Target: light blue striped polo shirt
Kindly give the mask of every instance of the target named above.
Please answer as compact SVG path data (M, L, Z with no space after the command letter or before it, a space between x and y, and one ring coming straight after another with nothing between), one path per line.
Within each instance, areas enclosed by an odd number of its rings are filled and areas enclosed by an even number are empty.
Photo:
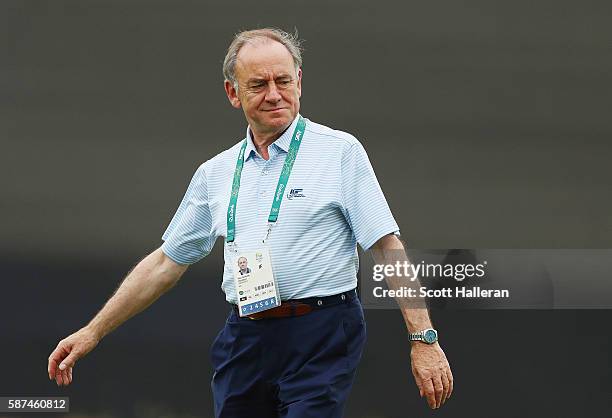
M306 128L299 151L288 182L278 218L267 241L271 256L274 275L278 284L281 300L332 295L355 288L357 284L358 258L356 244L367 250L382 236L399 231L365 151L360 142L350 134L330 128L306 119ZM222 286L228 302L236 304L233 271L233 255L225 242L227 214L233 176L242 141L202 164L197 170L177 211L163 235L162 251L178 264L193 264L209 253L218 237L223 237L225 263ZM235 241L238 251L253 251L260 246L267 229L267 221L276 187L299 115L289 128L268 148L269 160L264 160L257 152L247 127L245 159L236 209L236 234Z

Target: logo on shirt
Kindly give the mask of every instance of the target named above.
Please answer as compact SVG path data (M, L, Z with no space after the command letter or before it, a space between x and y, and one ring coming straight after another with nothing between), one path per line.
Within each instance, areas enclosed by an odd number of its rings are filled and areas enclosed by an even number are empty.
M292 200L290 199L304 197L306 196L302 193L303 189L301 188L293 188L295 189L291 189L287 194L287 199Z

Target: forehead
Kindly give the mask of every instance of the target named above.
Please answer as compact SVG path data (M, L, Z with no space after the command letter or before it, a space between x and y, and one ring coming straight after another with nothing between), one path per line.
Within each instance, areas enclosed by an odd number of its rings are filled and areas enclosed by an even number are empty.
M287 73L291 74L295 71L293 57L284 45L273 40L267 39L256 39L245 44L240 50L237 56L236 67L236 73L237 77L246 79L250 78L259 77L265 78L277 76L282 73Z

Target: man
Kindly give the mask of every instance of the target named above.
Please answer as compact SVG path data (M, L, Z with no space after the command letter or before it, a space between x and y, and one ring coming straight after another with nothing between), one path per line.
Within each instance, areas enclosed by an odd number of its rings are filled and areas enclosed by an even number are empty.
M397 236L398 230L362 145L352 136L305 119L299 114L302 76L300 47L294 37L275 28L238 33L230 46L224 62L225 90L232 107L243 109L248 125L245 139L199 166L178 209L162 238L165 242L132 270L106 305L88 325L60 342L49 358L48 376L62 386L71 383L74 362L91 351L104 336L135 314L143 310L177 282L188 266L208 254L219 236L224 237L225 266L222 287L232 307L225 326L212 344L211 358L214 369L212 384L216 417L341 417L366 338L362 307L355 293L357 264L356 244L387 253L404 249ZM412 369L420 391L433 409L441 406L452 392L453 381L448 362L435 338L424 338L432 332L427 310L400 306L412 340L411 356ZM250 290L236 289L249 280L237 277L236 260L246 251L273 265L261 290L269 285L282 301L279 307L274 297L266 299L267 306L247 304Z
M248 261L246 257L239 257L238 262L239 270L239 274L241 275L245 275L251 272L251 270L248 266Z

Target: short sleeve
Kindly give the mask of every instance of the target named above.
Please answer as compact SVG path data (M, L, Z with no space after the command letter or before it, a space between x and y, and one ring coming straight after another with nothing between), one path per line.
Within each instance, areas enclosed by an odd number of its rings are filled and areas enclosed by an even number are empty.
M162 237L162 251L170 258L180 264L193 264L210 253L216 238L212 233L212 217L208 197L208 190L204 165L201 165L195 173L181 202L174 216Z
M343 212L358 242L364 250L368 250L376 242L385 235L398 232L399 228L393 216L379 184L365 150L360 142L356 141L345 149L341 163Z

